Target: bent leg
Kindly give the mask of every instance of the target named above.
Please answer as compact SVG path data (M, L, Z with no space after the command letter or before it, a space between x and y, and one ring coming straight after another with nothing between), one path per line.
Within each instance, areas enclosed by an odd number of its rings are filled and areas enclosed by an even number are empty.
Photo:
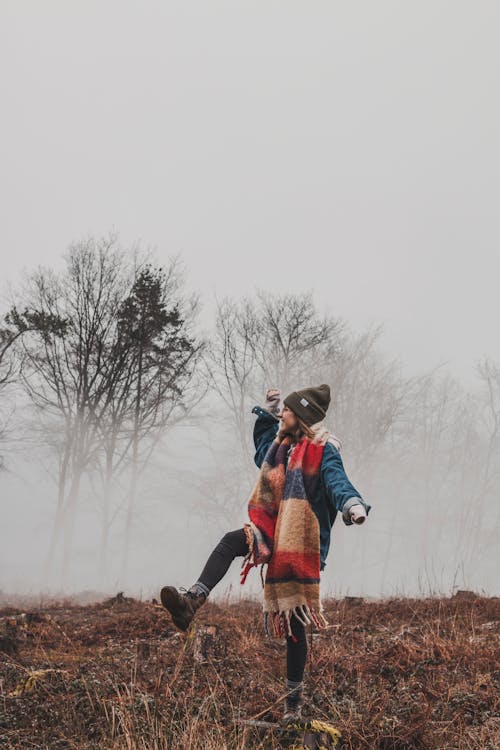
M248 546L244 530L245 529L241 528L225 534L216 546L210 555L197 581L194 585L200 591L207 595L214 587L225 575L235 557L240 556L245 556L248 551Z

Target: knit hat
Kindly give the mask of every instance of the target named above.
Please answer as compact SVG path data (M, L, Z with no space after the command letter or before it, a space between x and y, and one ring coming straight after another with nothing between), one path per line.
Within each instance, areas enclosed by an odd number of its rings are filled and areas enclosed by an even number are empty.
M330 403L330 388L326 383L322 385L297 391L291 393L284 399L283 403L287 406L301 419L309 426L324 419Z

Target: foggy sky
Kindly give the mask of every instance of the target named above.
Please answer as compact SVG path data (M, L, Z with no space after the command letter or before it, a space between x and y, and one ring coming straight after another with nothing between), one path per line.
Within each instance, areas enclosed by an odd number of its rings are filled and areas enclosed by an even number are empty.
M497 2L266 2L9 2L1 0L0 73L2 78L1 203L3 216L0 226L3 280L15 280L20 270L38 263L57 265L67 244L90 233L101 235L115 228L124 243L156 248L160 260L181 251L189 271L190 285L201 292L208 320L215 295L251 293L256 286L279 291L313 289L318 303L360 328L371 322L385 323L384 346L412 371L443 363L467 381L473 376L473 361L484 353L500 359L497 294L500 187L499 6Z
M371 323L384 323L383 348L412 374L442 363L468 384L474 381L473 361L485 354L500 362L498 315L500 168L499 38L500 4L495 1L345 2L207 1L200 2L0 0L0 72L2 99L0 170L2 289L39 263L59 268L66 246L87 236L118 231L123 245L155 249L160 261L181 252L191 289L199 291L204 305L202 323L210 326L215 296L251 294L256 287L278 292L313 291L319 308L344 318L358 331ZM10 474L2 476L3 522L0 567L10 566L13 585L36 580L34 560L43 558L53 519L53 486L12 458ZM217 539L205 538L193 556L183 534L186 521L166 512L151 516L150 527L158 526L155 544L147 534L138 540L133 585L163 583L163 566L175 543L189 574L177 583L189 584ZM367 497L375 508L369 534L353 536L339 524L335 536L342 555L330 564L329 579L352 593L371 592L365 573L386 543L391 511L380 497ZM75 585L86 585L89 553L76 552ZM392 571L392 581L413 592L418 589L413 570ZM402 560L412 530L398 520ZM95 534L95 519L84 517L82 536ZM465 584L480 587L483 573L471 570ZM428 579L439 586L439 568ZM483 577L494 581L493 563ZM24 558L24 543L33 554Z

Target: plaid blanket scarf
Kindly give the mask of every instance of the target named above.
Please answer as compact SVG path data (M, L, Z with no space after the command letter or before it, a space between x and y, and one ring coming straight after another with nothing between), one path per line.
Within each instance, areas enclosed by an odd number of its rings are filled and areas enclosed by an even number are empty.
M264 586L264 624L268 637L270 620L274 635L278 637L290 636L296 641L290 627L290 619L293 614L305 625L311 624L317 628L323 628L329 625L322 613L320 597L320 532L319 523L308 498L313 498L320 479L320 470L324 447L306 438L294 446L285 470L285 462L292 438L286 435L281 442L276 438L269 448L263 461L257 482L248 502L249 522L244 524L249 550L243 561L240 582L244 584L250 568L261 565L268 564Z

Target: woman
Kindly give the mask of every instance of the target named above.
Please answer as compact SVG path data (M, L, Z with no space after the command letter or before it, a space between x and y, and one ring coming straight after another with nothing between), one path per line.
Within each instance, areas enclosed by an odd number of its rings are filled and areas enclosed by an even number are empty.
M225 534L213 551L197 581L187 592L166 586L161 592L161 603L170 611L174 623L180 630L187 630L197 610L206 600L214 586L222 579L235 557L243 556L241 584L252 567L267 564L264 592L264 624L268 637L270 625L274 635L286 638L286 696L283 723L300 720L303 701L303 678L307 654L306 624L319 629L329 625L322 613L319 586L330 544L331 528L339 510L346 525L363 524L371 508L347 478L340 456L340 443L323 425L330 402L330 387L322 385L290 393L284 400L283 409L279 412L280 391L276 389L267 390L264 408L256 406L251 411L258 416L254 427L255 461L261 472L248 503L249 521L241 528Z

